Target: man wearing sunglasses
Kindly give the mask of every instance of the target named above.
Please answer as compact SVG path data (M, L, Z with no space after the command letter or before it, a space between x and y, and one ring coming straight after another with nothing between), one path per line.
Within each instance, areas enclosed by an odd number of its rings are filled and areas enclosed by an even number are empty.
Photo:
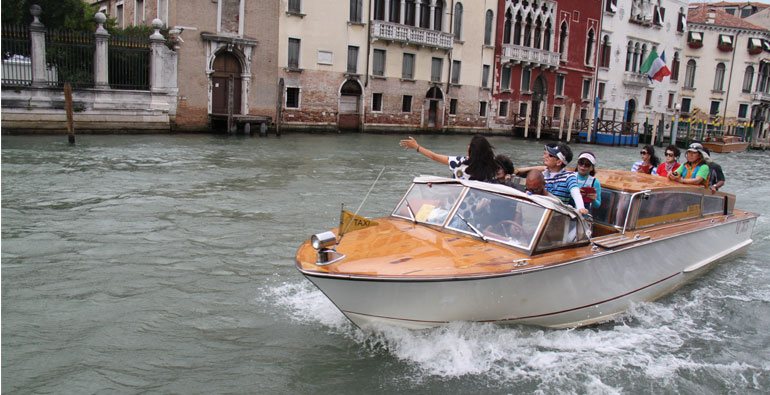
M533 167L520 169L515 173L521 175L526 173L528 178L531 172L542 171L545 182L545 190L562 201L566 205L570 205L572 199L578 212L584 215L588 215L589 211L585 208L578 184L576 176L574 172L566 171L565 168L572 159L573 155L568 145L564 143L551 143L544 146L543 160L544 167Z

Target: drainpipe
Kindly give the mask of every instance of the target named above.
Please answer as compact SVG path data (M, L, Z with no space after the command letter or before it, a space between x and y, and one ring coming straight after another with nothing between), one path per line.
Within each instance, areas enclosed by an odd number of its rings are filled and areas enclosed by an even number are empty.
M598 62L600 58L599 51L603 50L602 37L602 30L604 15L604 10L605 6L603 5L601 12L601 16L599 20L598 34L597 35L595 56L594 63L595 68L594 71L594 84L593 88L594 92L594 109L593 107L594 115L593 130L588 130L586 134L593 134L593 138L589 138L589 142L596 143L595 140L598 136L598 118L599 112L598 105L599 107L598 88L598 72L600 66ZM610 49L610 57L612 51Z
M447 96L449 96L451 85L450 87L452 68L452 54L453 48L450 48L447 53L448 63L448 77L446 87L446 93L444 99L445 103L444 110L444 118L448 127L449 116L448 115L449 107L446 103ZM449 27L448 32L453 35L454 20L453 16L454 8L454 0L450 1L450 17L448 21ZM453 47L454 45L454 38L453 40Z
M727 93L725 99L725 104L723 114L723 118L722 126L726 122L727 106L729 102L729 98L731 85L734 66L735 52L736 54L737 48L738 36L740 35L740 31L737 31L733 43L733 50L730 70L728 82ZM722 127L720 125L720 132ZM736 116L737 119L737 113Z
M367 49L366 66L365 87L368 87L369 77L369 65L371 54L371 14L372 10L373 0L370 0L368 9L367 24Z

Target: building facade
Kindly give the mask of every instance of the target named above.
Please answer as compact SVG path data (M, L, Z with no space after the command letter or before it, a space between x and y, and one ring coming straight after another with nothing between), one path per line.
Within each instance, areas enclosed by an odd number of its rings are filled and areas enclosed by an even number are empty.
M765 139L767 134L768 108L770 104L770 32L743 19L732 15L721 9L703 3L689 9L687 43L683 59L684 77L681 83L681 110L683 114L693 114L697 119L722 125L723 131L735 125L757 124L758 138Z

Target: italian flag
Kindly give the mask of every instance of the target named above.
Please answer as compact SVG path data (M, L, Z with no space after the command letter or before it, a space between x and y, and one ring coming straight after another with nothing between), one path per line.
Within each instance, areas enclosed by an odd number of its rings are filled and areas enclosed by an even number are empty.
M662 81L665 76L671 75L670 71L666 65L665 60L665 50L659 57L654 48L645 62L641 68L639 72L646 73L650 81L655 80Z

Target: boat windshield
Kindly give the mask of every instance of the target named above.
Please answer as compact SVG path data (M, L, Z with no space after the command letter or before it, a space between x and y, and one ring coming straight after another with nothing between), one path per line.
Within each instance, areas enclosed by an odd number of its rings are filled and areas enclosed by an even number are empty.
M402 202L392 214L419 222L424 222L441 226L445 221L463 191L463 186L456 184L415 184Z
M526 249L531 249L536 232L540 227L546 210L529 202L480 190L470 189L463 199L447 227L459 231L475 235L481 233L484 237ZM469 223L475 229L468 227Z

